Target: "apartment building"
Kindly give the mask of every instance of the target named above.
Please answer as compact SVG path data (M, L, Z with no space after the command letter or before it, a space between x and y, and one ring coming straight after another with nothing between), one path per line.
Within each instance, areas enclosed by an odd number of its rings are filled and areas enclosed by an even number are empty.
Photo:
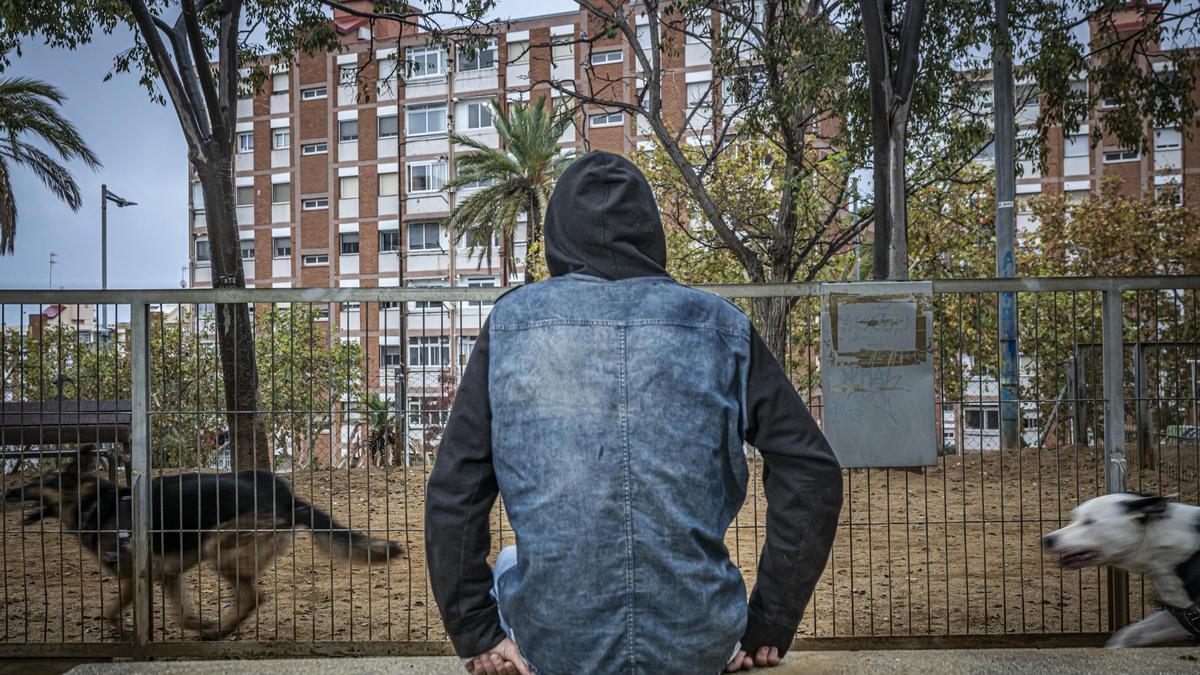
M382 21L372 31L366 21L337 11L332 21L343 42L344 52L297 58L293 64L272 66L269 84L259 94L238 100L234 176L242 255L248 288L503 286L498 246L489 251L465 246L442 222L475 188L444 190L461 149L447 140L450 129L498 147L489 101L526 101L547 96L556 104L569 104L550 87L549 80L582 87L605 86L612 95L632 98L637 66L621 38L594 40L585 54L576 43L589 24L581 11L516 20L477 54L440 47L414 31L399 33ZM477 303L408 303L404 313L396 303L346 303L324 316L344 338L361 342L372 362L371 386L389 396L403 390L413 426L438 422L446 414L435 405L465 363L490 307ZM587 148L627 153L646 140L646 128L620 112L581 107L559 143L566 153ZM702 105L712 79L709 49L697 39L679 36L686 49L668 58L663 104L678 124L688 110ZM191 251L190 282L198 288L212 284L203 197L193 176L190 205ZM526 245L523 223L514 248L518 265L508 284L521 283Z
M1105 109L1117 104L1106 98L1079 129L1068 133L1061 127L1051 128L1046 138L1047 161L1045 174L1040 172L1034 157L1017 157L1019 170L1016 183L1018 235L1030 234L1037 226L1030 208L1030 199L1039 195L1065 195L1069 201L1081 199L1098 190L1102 181L1111 176L1120 177L1124 194L1165 196L1177 205L1200 210L1200 135L1194 134L1189 140L1185 131L1175 127L1157 127L1146 121L1143 134L1148 140L1148 151L1124 146L1111 134L1103 133L1099 143L1092 147L1092 133L1100 127L1099 118ZM1019 129L1018 149L1031 146L1021 140L1036 138L1035 124L1040 111L1040 97L1033 83L1017 80L1015 99L1021 107L1015 113ZM1112 27L1121 35L1145 29L1145 13L1135 6L1114 14ZM1149 45L1147 57L1139 57L1141 67L1146 71L1164 72L1174 66L1159 45ZM1087 91L1091 84L1081 76L1071 84L1077 91ZM982 159L989 162L994 159L990 145ZM1200 90L1192 90L1191 96L1200 102ZM990 93L992 84L989 79L984 85ZM1093 20L1091 30L1098 30Z

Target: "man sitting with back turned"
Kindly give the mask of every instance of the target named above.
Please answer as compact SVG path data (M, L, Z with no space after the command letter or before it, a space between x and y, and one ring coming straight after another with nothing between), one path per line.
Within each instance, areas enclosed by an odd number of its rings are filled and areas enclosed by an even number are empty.
M715 296L679 285L665 272L665 235L649 184L634 165L618 155L594 151L577 160L560 178L546 211L545 246L551 279L513 290L496 303L469 359L428 485L426 510L428 570L447 633L472 673L710 673L777 664L787 651L830 550L842 499L841 471L832 451L780 366L739 309ZM725 545L725 533L745 499L748 476L743 440L761 450L767 504L766 536L755 587L747 605L744 582ZM489 513L498 493L502 496L516 540L489 569Z

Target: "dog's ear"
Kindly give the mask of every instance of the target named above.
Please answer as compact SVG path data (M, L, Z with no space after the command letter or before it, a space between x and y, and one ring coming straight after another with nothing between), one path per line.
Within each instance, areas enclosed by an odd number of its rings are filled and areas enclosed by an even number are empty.
M1161 496L1141 496L1134 499L1128 500L1122 503L1126 510L1140 520L1146 520L1161 516L1165 513L1168 502L1166 498Z

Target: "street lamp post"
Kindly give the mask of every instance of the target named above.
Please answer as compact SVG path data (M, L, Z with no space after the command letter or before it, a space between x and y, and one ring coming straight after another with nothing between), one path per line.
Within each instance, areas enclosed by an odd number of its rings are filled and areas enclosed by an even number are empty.
M102 290L107 290L107 205L110 200L119 208L136 205L137 203L123 198L108 190L106 184L102 184L101 248ZM106 331L107 327L107 303L101 303L102 315L101 332Z

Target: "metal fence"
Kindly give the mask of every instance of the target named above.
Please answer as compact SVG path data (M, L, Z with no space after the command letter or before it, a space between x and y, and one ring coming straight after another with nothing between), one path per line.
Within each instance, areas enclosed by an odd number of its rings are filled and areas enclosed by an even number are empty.
M457 382L498 289L348 288L148 291L1 291L0 356L4 490L11 491L67 466L80 443L98 443L111 469L101 473L115 519L76 527L61 512L29 517L55 498L44 489L35 501L0 503L0 562L3 566L0 656L137 656L450 653L427 579L423 541L424 490ZM1200 360L1200 277L934 281L935 358L939 453L936 465L917 469L856 469L843 472L846 498L832 555L797 634L806 647L1095 644L1103 633L1153 607L1152 590L1140 580L1103 569L1064 571L1040 549L1040 535L1063 524L1078 501L1124 487L1200 500L1197 371ZM223 552L186 570L175 592L166 540L196 531L166 526L171 515L207 508L170 492L171 481L203 480L231 466L213 311L215 302L251 302L261 406L269 447L256 466L273 471L295 494L355 530L403 545L404 554L383 564L353 565L328 557L306 529L239 521ZM816 417L821 421L819 284L709 286L747 309L757 298L776 298L790 305L785 367ZM1022 450L999 450L997 307L1000 292L1018 295ZM761 462L749 451L750 493L726 540L731 555L751 587L765 531ZM229 621L249 604L246 620L226 636L201 642L196 626ZM493 515L494 552L513 537L499 504ZM253 584L228 573L230 556L246 549ZM133 603L120 624L103 618L118 606L123 586ZM193 612L188 621L175 611L175 593Z

